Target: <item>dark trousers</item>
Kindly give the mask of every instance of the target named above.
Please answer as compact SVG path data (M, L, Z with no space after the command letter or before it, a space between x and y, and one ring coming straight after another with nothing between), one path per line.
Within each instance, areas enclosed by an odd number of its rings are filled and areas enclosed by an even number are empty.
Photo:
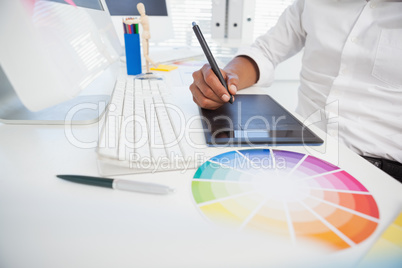
M388 174L393 177L401 183L402 183L402 164L398 162L392 161L385 159L363 156L366 160L370 162L377 167L381 169Z

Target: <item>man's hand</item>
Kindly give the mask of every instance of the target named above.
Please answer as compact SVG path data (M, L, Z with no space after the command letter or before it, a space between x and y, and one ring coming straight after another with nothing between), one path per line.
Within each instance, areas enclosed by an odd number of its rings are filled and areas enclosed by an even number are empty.
M218 78L211 69L209 64L206 64L199 70L193 73L193 82L189 88L192 93L194 102L200 107L208 109L216 109L218 108L230 100L230 96L224 86L220 82ZM238 56L233 59L221 72L228 86L229 93L234 96L238 90L248 87L256 83L259 77L259 71L255 62L250 58L246 56Z
M193 95L193 99L196 104L203 108L210 109L217 109L225 103L229 101L230 97L226 89L220 82L218 78L211 69L209 64L205 64L201 69L193 73L193 77L194 81L190 86L190 90ZM221 70L223 77L226 81L229 90L232 95L235 95L237 91L237 87L239 80L237 75L233 73L227 72Z

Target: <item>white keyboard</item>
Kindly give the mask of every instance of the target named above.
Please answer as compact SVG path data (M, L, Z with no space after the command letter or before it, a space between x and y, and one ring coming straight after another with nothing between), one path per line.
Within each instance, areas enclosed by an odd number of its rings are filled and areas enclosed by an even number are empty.
M194 154L194 150L186 142L181 128L185 120L175 113L178 108L173 105L172 96L164 80L143 80L124 75L121 75L118 79L106 114L99 140L97 151L101 165L100 169L102 174L117 174L150 172L172 170L183 170L187 168L194 168L197 163Z

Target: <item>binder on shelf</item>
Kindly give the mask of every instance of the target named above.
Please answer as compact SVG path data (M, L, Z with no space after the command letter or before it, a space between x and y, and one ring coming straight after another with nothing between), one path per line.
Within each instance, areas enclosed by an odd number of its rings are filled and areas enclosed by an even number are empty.
M254 23L255 5L255 0L228 0L228 24L227 29L228 27L227 39L240 39L244 41L252 40L253 36Z
M228 39L241 39L242 35L242 31L243 25L242 26L243 19L242 21L243 9L243 0L231 0L230 2L229 0L228 13Z
M254 0L250 0L246 1L244 0L243 10L243 14L242 18L243 22L242 37L243 40L252 42L254 29L255 12L256 8L256 1Z
M211 30L211 34L212 38L217 39L224 39L226 36L226 17L227 0L213 0L212 3L212 17Z
M254 0L212 0L212 13L211 34L213 39L223 39L240 41L244 43L251 43L253 36L256 1Z

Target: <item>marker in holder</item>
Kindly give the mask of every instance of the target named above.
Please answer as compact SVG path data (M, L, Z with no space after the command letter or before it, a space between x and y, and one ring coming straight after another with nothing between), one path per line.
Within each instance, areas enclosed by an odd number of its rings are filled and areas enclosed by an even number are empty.
M130 75L137 75L142 73L141 55L140 42L140 34L131 33L125 33L124 35L125 47L126 56L127 74Z

